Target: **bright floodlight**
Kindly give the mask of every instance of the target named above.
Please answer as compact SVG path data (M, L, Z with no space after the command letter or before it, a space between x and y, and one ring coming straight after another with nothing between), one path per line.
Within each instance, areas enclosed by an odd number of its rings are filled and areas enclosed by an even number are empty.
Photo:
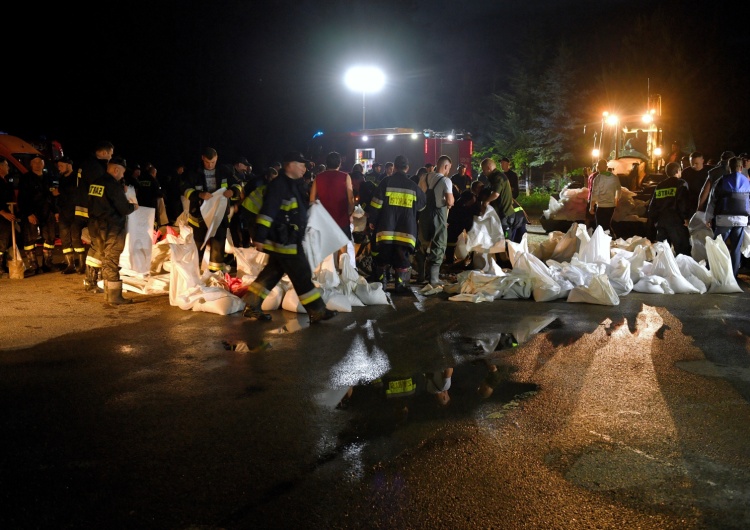
M344 81L348 88L354 91L361 92L363 101L363 123L362 130L365 130L365 95L369 92L376 92L382 89L385 83L385 74L379 69L375 67L369 67L359 66L350 68L345 74Z
M344 80L347 87L356 92L376 92L382 89L385 83L385 76L382 70L375 67L359 67L351 67L346 73Z

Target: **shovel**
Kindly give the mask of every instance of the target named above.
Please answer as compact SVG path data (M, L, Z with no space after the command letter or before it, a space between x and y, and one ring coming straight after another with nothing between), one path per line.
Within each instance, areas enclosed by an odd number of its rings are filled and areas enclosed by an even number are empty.
M16 243L16 223L14 219L12 222L12 237L13 259L9 258L7 262L8 266L10 279L24 279L25 266ZM11 202L8 203L11 214L14 214L14 206L16 203Z

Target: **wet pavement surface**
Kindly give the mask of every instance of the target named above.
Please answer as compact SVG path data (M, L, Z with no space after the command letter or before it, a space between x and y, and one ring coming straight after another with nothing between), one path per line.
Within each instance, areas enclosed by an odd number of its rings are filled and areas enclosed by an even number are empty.
M447 295L392 297L389 305L361 307L310 327L306 316L276 310L270 323L170 308L167 295L132 295L136 303L114 309L103 304L103 296L83 293L80 276L49 274L22 280L0 280L0 398L2 402L0 525L4 528L603 528L750 528L750 364L747 277L741 277L742 294L658 295L631 293L613 307L513 299L477 304L450 302Z

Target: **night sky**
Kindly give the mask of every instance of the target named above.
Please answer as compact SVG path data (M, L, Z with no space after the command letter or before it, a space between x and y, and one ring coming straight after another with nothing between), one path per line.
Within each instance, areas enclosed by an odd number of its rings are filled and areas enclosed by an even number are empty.
M503 86L507 61L521 41L535 35L551 41L560 37L585 41L595 31L616 46L633 12L644 13L653 2L611 0L593 1L538 0L514 1L383 0L367 2L347 1L243 1L179 2L153 0L124 2L29 4L4 13L5 78L0 130L28 138L42 136L59 140L68 154L79 161L102 138L114 142L116 154L141 163L152 162L166 172L178 161L196 164L203 146L215 146L223 163L239 155L247 156L257 172L290 148L304 151L313 133L360 130L362 119L362 96L344 87L343 76L347 67L359 63L379 65L386 73L388 83L380 93L366 95L367 128L394 127L470 130L481 98ZM713 5L707 2L675 2L685 16L717 21ZM748 89L737 83L744 90L722 97L722 101L747 99ZM747 46L737 47L739 56L747 56ZM678 23L664 31L681 32ZM11 20L18 21L10 37Z

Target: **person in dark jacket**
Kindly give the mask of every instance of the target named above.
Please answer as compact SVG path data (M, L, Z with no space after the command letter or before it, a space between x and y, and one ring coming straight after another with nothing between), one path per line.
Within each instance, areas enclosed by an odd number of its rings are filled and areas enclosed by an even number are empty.
M484 187L484 183L478 180L472 182L470 188L462 192L452 208L448 211L448 234L445 258L445 262L449 264L453 264L455 257L455 248L460 234L465 230L470 231L473 225L473 221L474 217L480 215L481 204L478 198L479 193Z
M249 287L243 299L247 303L242 316L264 321L271 320L271 315L262 311L262 303L286 273L289 276L295 291L309 316L310 325L337 316L337 311L332 311L326 308L320 290L312 283L312 271L303 250L302 240L306 230L309 194L304 188L302 180L307 168L308 161L300 152L291 152L284 155L282 172L268 184L263 200L262 206L256 220L255 248L268 254L268 263Z
M64 156L56 161L58 173L58 183L59 194L57 198L58 222L62 249L66 264L61 273L66 275L85 272L85 248L81 238L82 224L75 215L78 192L77 186L78 182L77 176L73 169L72 161L69 157Z
M114 145L108 141L101 141L96 145L94 153L83 161L77 172L77 178L78 196L75 215L83 227L87 226L89 217L88 213L89 189L92 184L106 173L108 161L113 157ZM101 269L101 262L98 249L89 232L90 244L85 258L86 276L84 280L84 289L89 292L98 293L103 292L97 284Z
M674 247L675 254L691 255L690 235L686 223L691 214L689 185L681 178L681 168L679 163L673 162L666 165L666 172L667 178L658 184L655 188L648 207L647 217L650 225L656 228L655 240L660 241L666 241Z
M42 272L51 272L53 268L53 255L56 227L54 193L59 194L50 177L44 170L45 164L44 158L37 154L29 162L30 170L22 176L19 186L18 201L22 230L24 237L24 248L27 260L27 268L37 273ZM43 243L43 251L42 264L38 263L36 252L36 244L40 237Z
M706 209L706 224L714 223L714 237L721 236L728 248L731 258L734 277L736 278L741 264L741 246L744 235L744 231L750 217L750 180L742 172L742 160L737 157L731 157L728 162L728 173L719 178L712 187Z
M396 272L394 293L399 294L410 293L411 263L410 257L414 252L417 241L417 213L426 207L426 194L408 177L409 163L405 156L399 154L394 161L394 172L388 179L383 181L372 199L368 219L369 227L375 238L375 248L372 253L374 262L372 275L368 280L376 282L383 282L387 265Z
M101 272L104 283L107 302L114 305L128 304L133 300L122 298L122 283L119 273L119 260L125 245L127 216L138 208L138 205L128 201L122 181L127 167L125 160L114 156L108 163L105 175L96 180L89 188L89 231L98 248L102 266Z
M212 198L216 191L223 189L223 194L229 201L220 224L208 243L210 251L208 270L212 272L222 271L224 267L226 236L229 223L229 214L233 207L241 201L242 191L242 185L234 176L231 170L231 166L223 165L217 165L218 155L215 149L207 147L201 156L202 164L200 168L190 173L189 177L182 183L183 187L182 193L189 203L188 222L193 229L194 240L198 249L199 263L202 262L205 241L208 230L208 226L201 213L201 205Z

